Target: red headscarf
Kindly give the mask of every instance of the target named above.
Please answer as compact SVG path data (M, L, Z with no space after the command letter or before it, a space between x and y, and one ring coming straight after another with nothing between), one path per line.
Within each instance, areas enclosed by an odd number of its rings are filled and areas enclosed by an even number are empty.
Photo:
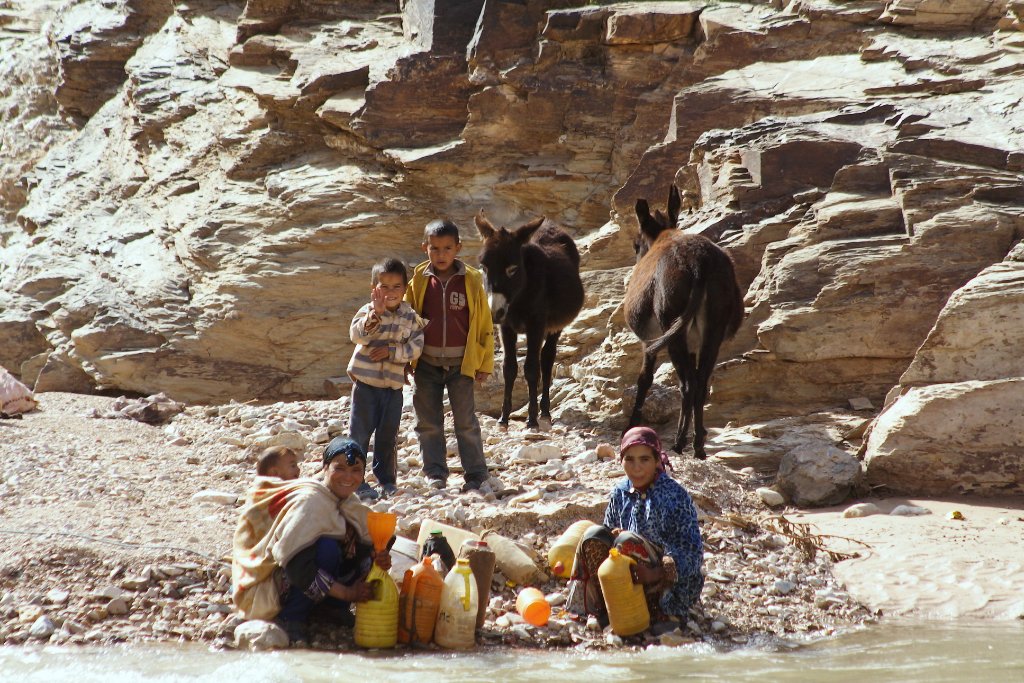
M662 448L659 437L655 431L649 427L643 426L638 426L630 429L624 434L621 440L619 454L621 460L623 454L627 448L636 445L644 445L649 447L660 457L659 470L663 472L673 469L667 455Z

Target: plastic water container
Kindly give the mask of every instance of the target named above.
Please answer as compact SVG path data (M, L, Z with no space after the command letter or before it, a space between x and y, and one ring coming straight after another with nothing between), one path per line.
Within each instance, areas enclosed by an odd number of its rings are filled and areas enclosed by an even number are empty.
M491 585L496 562L496 557L494 552L485 541L467 540L461 544L459 557L469 560L470 567L476 581L478 592L478 609L476 619L476 628L482 627L485 619L487 607L490 599Z
M465 540L480 540L480 535L471 531L437 521L429 518L426 518L421 521L416 541L421 550L429 538L431 533L438 530L442 531L444 536L453 549L458 549ZM435 563L435 569L439 567Z
M476 583L467 558L459 558L456 562L456 566L450 571L445 579L440 608L434 634L435 643L442 647L454 649L467 649L475 646L475 637L476 619L479 601Z
M642 584L634 581L633 567L636 563L633 559L620 553L618 549L612 547L607 558L603 561L598 570L598 578L603 593L611 627L614 633L620 636L629 636L643 632L650 627L650 616Z
M367 577L367 581L374 586L374 598L366 602L356 603L355 614L354 640L358 646L366 648L391 648L396 645L398 630L398 589L394 581L386 571L374 564Z
M538 588L528 587L521 590L517 597L516 604L516 609L528 624L540 627L547 625L550 617L551 608L544 595Z
M399 614L398 639L400 643L426 645L432 641L440 607L442 591L444 582L440 575L433 567L432 558L428 556L406 571L402 584L399 599Z
M439 569L443 574L454 568L455 562L455 555L453 550L441 530L433 530L424 543L421 557L429 556L434 554L438 555L441 565Z
M574 562L576 551L584 533L596 523L589 520L580 520L570 525L552 544L548 552L548 566L554 576L568 580L574 571Z

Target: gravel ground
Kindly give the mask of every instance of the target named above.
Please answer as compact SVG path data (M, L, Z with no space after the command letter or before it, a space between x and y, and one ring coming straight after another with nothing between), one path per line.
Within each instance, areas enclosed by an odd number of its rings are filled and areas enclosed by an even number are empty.
M0 420L0 636L0 644L204 641L218 647L232 647L234 630L241 620L230 607L229 557L239 498L253 479L255 454L271 443L297 444L304 452L303 475L315 475L324 442L344 429L348 400L186 407L165 424L153 425L125 417L132 400L48 392L38 396L39 409L16 420ZM542 629L525 624L514 611L515 589L498 574L480 643L484 646L579 646L597 648L706 641L729 644L817 637L873 619L834 579L828 552L815 552L814 537L773 517L752 493L755 482L719 463L675 456L676 476L689 489L701 511L708 581L700 604L674 632L621 639L591 623L573 621L558 608L565 601L565 582L551 577L538 584L554 607L551 623ZM399 513L399 533L414 539L424 518L478 531L489 529L518 541L543 569L549 542L577 518L601 519L608 490L622 474L612 448L618 433L598 427L556 424L549 432L537 433L514 427L502 432L492 418L482 417L488 460L502 487L498 494L459 494L460 476L453 474L449 491L432 491L420 475L411 416L405 415L401 437L399 495L377 505ZM329 649L352 647L350 629L322 629L314 634L313 646ZM449 465L458 472L456 456Z

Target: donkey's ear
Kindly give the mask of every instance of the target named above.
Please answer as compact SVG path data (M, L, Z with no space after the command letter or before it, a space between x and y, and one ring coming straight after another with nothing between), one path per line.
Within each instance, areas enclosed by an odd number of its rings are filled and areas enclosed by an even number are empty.
M670 221L670 226L675 227L678 222L678 218L682 204L680 195L677 186L673 183L670 187L668 206L668 217Z
M488 239L492 237L497 230L484 215L483 211L481 208L475 218L475 223L479 233L484 239Z
M524 244L530 240L530 239L543 223L545 219L544 215L537 218L521 226L515 230L515 236L520 243Z
M641 235L653 241L663 229L655 217L651 215L647 201L644 199L636 199L635 210L638 219Z
M650 218L650 211L648 203L645 199L637 199L635 205L635 213L642 226L645 220Z

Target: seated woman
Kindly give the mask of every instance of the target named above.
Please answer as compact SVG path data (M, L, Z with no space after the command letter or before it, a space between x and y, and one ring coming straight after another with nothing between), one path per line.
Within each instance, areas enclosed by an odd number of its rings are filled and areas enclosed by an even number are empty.
M366 522L367 509L354 494L364 479L366 456L357 443L344 437L337 437L328 444L323 456L323 476L321 480L301 479L260 486L250 492L249 502L242 512L235 535L233 553L233 601L247 619L275 619L287 632L292 642L306 641L309 618L316 613L339 625L353 625L350 603L370 600L373 588L364 580L374 562L386 570L391 567L389 551L374 552Z
M583 610L598 617L603 625L608 622L597 574L598 569L612 546L636 560L636 577L644 586L653 625L673 615L684 620L688 610L699 598L704 582L702 571L703 550L695 505L685 488L665 472L668 461L656 432L648 427L635 427L625 433L620 444L620 457L626 477L615 486L611 493L603 524L589 528L581 540L574 565L574 595L582 590Z

